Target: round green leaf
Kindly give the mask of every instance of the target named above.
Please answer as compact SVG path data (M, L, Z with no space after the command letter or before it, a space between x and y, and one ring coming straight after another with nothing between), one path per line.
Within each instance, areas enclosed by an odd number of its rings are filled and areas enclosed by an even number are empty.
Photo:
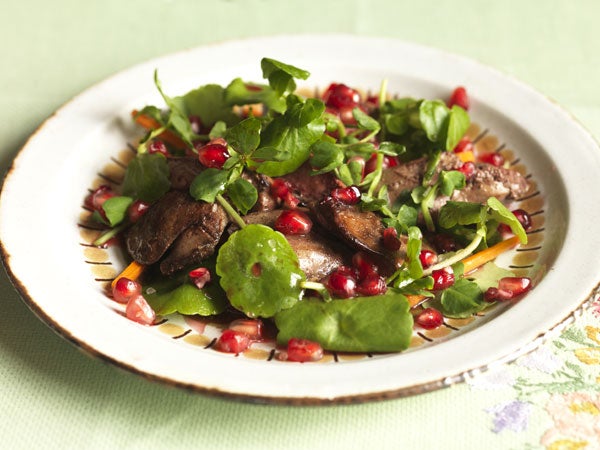
M216 272L221 277L220 283L232 305L250 317L270 317L281 311L294 305L302 296L302 283L305 279L305 275L299 267L298 258L283 235L263 225L248 225L242 229L232 234L226 243L221 247L217 259Z

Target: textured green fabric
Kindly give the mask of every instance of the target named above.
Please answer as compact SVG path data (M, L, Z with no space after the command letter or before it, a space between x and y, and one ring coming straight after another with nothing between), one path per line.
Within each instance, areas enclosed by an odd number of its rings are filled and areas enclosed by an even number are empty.
M26 308L3 272L0 276L2 311L0 318L0 448L225 448L404 448L408 449L523 448L599 448L600 422L600 341L597 334L598 316L589 311L569 332L529 357L488 376L444 390L409 398L363 405L326 407L255 406L192 394L153 383L110 367L85 355L53 333ZM59 106L92 84L133 64L180 49L248 36L332 31L404 39L449 50L492 65L528 83L565 106L598 138L600 131L600 5L596 0L514 0L492 1L442 0L346 0L342 1L198 0L53 0L5 0L0 3L0 50L0 168L4 171L29 134Z

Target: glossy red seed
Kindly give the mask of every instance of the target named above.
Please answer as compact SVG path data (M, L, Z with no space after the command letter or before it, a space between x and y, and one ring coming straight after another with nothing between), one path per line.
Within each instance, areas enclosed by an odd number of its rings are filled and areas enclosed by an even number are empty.
M467 137L463 137L456 146L453 150L454 153L462 153L468 151L473 151L474 147L474 145L472 141Z
M370 256L364 252L358 252L353 255L352 264L356 272L357 277L360 282L371 275L378 275L378 268L375 264Z
M438 310L434 308L426 308L417 315L415 319L415 323L421 327L427 330L431 330L440 327L443 323L443 317L442 313Z
M531 279L527 277L504 277L499 280L498 286L498 290L511 291L514 297L521 295L530 290L532 286Z
M450 97L448 103L448 107L451 107L455 105L459 106L466 110L468 110L470 106L470 101L467 92L465 88L460 86L455 88Z
M423 268L427 268L433 265L437 262L438 258L436 253L431 250L427 249L424 249L420 251L419 257L421 264Z
M470 161L467 161L460 166L458 170L462 173L464 174L466 179L470 179L475 173L476 169L476 167L474 163Z
M255 319L236 319L229 325L229 329L236 331L241 332L247 335L251 341L257 341L262 339L263 329L263 324L261 320Z
M133 297L128 301L126 308L126 316L131 320L144 325L150 325L154 323L156 316L153 310L142 295L137 296Z
M197 149L198 155L199 160L202 165L208 168L214 168L221 169L229 157L230 156L227 149L227 146L219 143L209 143Z
M353 110L356 106L344 106L339 108L339 114L338 114L340 119L344 125L355 125L358 123L357 122L353 114Z
M445 269L434 270L431 275L433 277L434 283L433 290L442 290L448 288L454 284L455 280L454 274L451 268L443 268Z
M528 212L522 209L517 209L512 212L523 227L525 231L530 231L533 225L531 217ZM507 234L512 232L509 226L505 224L500 224L498 228L501 233L505 233Z
M364 173L366 175L376 170L377 166L377 153L372 153L371 157L366 161ZM397 166L399 163L398 158L387 155L384 155L382 163L382 169L386 169L388 168Z
M275 178L272 182L270 190L271 190L271 194L277 198L282 199L290 192L290 187L289 183L285 180L280 178Z
M338 269L330 274L327 281L327 288L334 297L343 298L349 298L355 296L357 283L356 279L353 275L346 273L342 270Z
M357 287L357 291L360 295L367 296L372 296L384 294L387 290L387 286L385 278L377 274L369 275L360 282Z
M495 152L490 152L488 153L480 154L478 159L482 162L493 165L494 166L499 167L503 166L505 162L505 158L499 153Z
M132 203L128 209L128 218L131 223L136 223L146 212L150 206L150 204L145 202L141 200L137 200Z
M383 230L383 244L386 249L393 251L398 251L401 246L401 242L398 236L397 230L393 227L388 227Z
M105 201L112 197L116 196L116 194L109 185L101 185L90 194L86 198L84 203L86 207L96 211L101 211L101 208Z
M307 234L311 231L313 223L307 214L298 210L283 210L274 223L274 229L285 235L303 235Z
M148 153L151 154L155 154L157 153L165 155L163 156L168 156L169 152L164 142L160 140L153 140L148 146Z
M114 300L120 303L126 304L131 298L141 295L142 289L141 284L135 281L125 277L120 277L114 285L112 289L112 294Z
M313 362L322 359L323 355L323 349L319 343L304 339L292 338L288 341L287 348L287 360L298 362Z
M445 234L440 233L435 235L431 237L430 241L436 249L438 253L446 253L456 251L457 247L456 242L452 236Z
M338 201L349 205L356 204L360 201L361 193L357 186L348 186L350 187L340 188L334 189L331 193L331 197Z
M350 107L354 107L358 105L360 101L360 96L358 92L344 84L332 83L323 94L323 100L327 106L335 108Z
M227 353L233 353L238 354L246 350L250 346L251 342L249 336L242 332L230 329L225 329L215 344L215 348L219 351Z
M204 288L205 285L210 282L211 278L211 274L208 268L202 267L198 267L198 268L191 270L188 275L193 283L200 289Z

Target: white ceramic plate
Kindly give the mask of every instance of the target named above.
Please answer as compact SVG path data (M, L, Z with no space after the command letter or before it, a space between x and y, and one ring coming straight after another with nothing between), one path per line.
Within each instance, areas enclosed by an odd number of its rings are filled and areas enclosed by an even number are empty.
M185 51L141 64L114 76L79 95L44 123L18 155L4 183L0 207L0 227L5 265L16 286L31 309L60 334L90 353L145 377L202 392L260 402L307 403L351 402L395 397L422 392L449 385L535 348L550 331L563 325L595 297L600 276L599 192L600 152L592 137L566 112L530 88L488 67L441 51L392 40L333 35L285 36L231 42ZM454 332L433 338L433 342L402 354L353 357L338 355L324 363L309 364L287 363L263 357L267 350L237 357L202 348L203 337L175 318L157 327L142 327L122 317L116 304L103 295L103 283L123 264L117 253L98 254L87 246L90 231L79 226L82 200L101 170L120 156L127 143L140 134L129 118L130 111L146 104L162 104L151 80L156 67L167 92L175 96L205 83L226 84L237 76L257 81L261 79L259 60L266 55L312 71L306 87L325 86L334 80L376 91L383 77L389 79L389 91L404 96L445 98L458 85L467 86L472 99L471 115L483 134L494 135L516 164L526 167L537 189L537 231L544 239L532 237L534 256L528 260L526 254L512 254L514 269L527 271L536 281L536 288L520 302L500 308Z

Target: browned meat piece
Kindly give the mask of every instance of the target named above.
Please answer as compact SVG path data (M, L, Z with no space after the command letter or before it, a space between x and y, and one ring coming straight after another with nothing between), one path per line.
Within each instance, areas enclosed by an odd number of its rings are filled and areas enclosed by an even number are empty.
M315 210L318 223L357 250L363 250L377 257L379 265L387 272L400 265L404 259L404 251L392 252L384 248L382 239L384 227L379 216L369 211L363 211L356 205L346 205L328 196L316 205Z
M167 158L170 174L171 188L178 190L188 190L193 180L204 168L196 157L183 157L179 158Z
M339 181L332 172L318 175L311 175L312 170L309 164L305 163L299 169L292 173L282 176L291 186L294 193L298 195L299 199L306 204L310 204L319 201L330 194L332 190L341 186Z
M190 195L185 192L174 190L167 193L151 207L129 231L126 238L126 245L129 253L134 260L141 264L152 264L158 261L179 235L188 227L202 220L203 216L211 212L212 205L202 202L195 201Z
M468 179L465 188L460 191L455 191L451 199L457 201L482 202L493 196L500 200L509 199L517 199L526 194L529 188L528 182L519 172L512 170L483 163L479 163L473 176ZM422 158L383 170L382 183L388 186L388 194L392 205L402 193L411 190L421 184L426 165L426 158ZM457 170L462 164L461 160L453 153L444 152L442 156L435 175L434 181L441 170ZM448 198L436 202L434 209L443 206Z
M200 218L201 221L189 227L182 232L173 243L167 255L160 264L160 269L163 274L169 275L186 267L200 262L213 254L228 223L228 217L224 209L217 204L210 204L204 203L204 212Z
M252 211L267 211L275 209L277 206L277 200L270 193L271 181L269 177L255 172L249 172L245 171L242 175L242 178L254 185L258 193L258 198L256 203L252 209Z

